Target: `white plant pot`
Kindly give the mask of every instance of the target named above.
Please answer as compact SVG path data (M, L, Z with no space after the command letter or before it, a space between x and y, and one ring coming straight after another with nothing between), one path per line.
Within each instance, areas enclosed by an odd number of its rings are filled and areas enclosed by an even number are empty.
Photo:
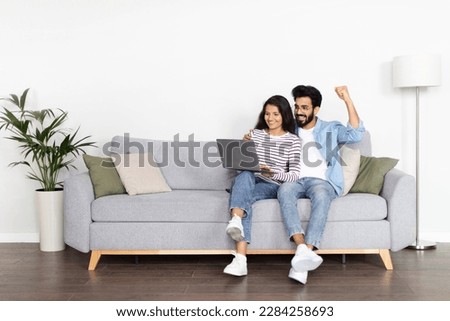
M47 252L59 251L64 250L65 247L63 231L63 190L59 190L57 191L36 191L36 202L40 225L40 250Z

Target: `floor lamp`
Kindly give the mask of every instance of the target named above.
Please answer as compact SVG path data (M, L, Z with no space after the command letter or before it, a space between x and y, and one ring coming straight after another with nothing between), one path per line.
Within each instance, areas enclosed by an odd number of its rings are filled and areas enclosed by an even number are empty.
M419 99L421 87L439 86L441 81L441 60L439 55L421 54L417 55L399 56L393 58L393 87L398 88L415 87L416 91L416 241L407 248L418 250L432 249L436 248L436 243L427 241L420 240L419 235L419 176L420 166L419 162L420 158L419 149L420 141L419 128L420 130L419 121Z

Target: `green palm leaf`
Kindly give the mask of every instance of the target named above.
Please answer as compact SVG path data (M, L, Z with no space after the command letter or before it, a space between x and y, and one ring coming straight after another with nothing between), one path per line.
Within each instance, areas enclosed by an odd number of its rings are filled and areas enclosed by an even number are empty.
M26 100L29 89L26 89L19 98L17 95L12 94L7 98L0 98L1 101L5 101L15 106L18 110L14 110L4 107L0 115L0 130L3 129L11 134L6 138L17 142L24 160L11 163L10 166L16 166L21 165L29 167L30 171L27 174L27 178L38 181L43 189L49 191L62 186L62 182L56 180L61 170L76 168L72 163L75 161L75 157L84 152L84 148L89 147L95 147L95 143L87 140L92 136L87 136L80 138L76 138L78 134L79 128L72 133L68 133L62 127L68 116L67 112L61 109L55 109L29 110L25 109Z

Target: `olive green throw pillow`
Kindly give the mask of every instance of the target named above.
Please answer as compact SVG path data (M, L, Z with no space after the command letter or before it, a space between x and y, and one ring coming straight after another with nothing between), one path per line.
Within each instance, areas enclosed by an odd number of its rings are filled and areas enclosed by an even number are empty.
M115 194L122 194L127 193L125 189L118 173L111 158L109 157L97 157L84 154L83 157L85 163L89 171L90 178L93 185L95 197L96 198L103 196Z
M399 160L385 157L378 158L372 157L361 156L360 163L359 172L355 182L350 190L350 193L364 193L379 194L383 186L385 174L393 168L395 167Z

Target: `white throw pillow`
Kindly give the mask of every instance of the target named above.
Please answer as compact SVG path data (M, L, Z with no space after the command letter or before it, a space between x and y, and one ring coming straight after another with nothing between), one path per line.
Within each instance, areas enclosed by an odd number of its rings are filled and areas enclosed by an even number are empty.
M350 190L355 182L359 172L360 162L360 151L357 149L353 149L343 145L340 150L341 157L343 161L342 165L344 180L344 187L343 191L342 196L346 195Z
M151 153L133 153L131 154L116 154L112 155L113 161L122 182L128 194L133 195L154 193L167 192L172 191L162 174L160 169L155 162Z

